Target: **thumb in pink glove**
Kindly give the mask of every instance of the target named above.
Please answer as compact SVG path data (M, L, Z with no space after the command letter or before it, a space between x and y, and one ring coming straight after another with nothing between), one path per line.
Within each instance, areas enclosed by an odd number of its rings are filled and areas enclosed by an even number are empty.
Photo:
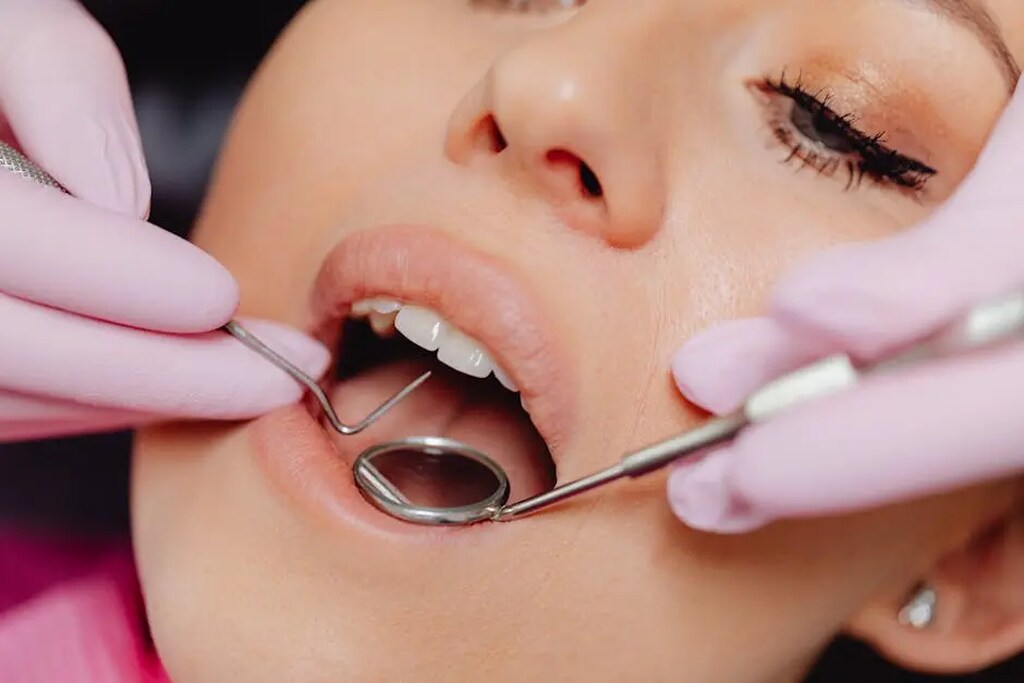
M676 515L695 528L726 533L749 531L778 518L823 515L865 508L952 489L1024 471L1024 425L1017 408L1024 402L1024 347L1017 345L867 380L850 392L800 407L765 424L752 427L732 443L697 462L681 466L670 476L668 496ZM716 413L730 412L763 383L814 359L842 351L860 360L872 360L926 336L985 300L1024 288L1024 207L1019 196L1024 177L1024 95L1018 91L974 171L950 202L928 221L907 232L879 242L836 249L815 258L783 281L775 292L769 317L729 322L690 341L673 360L673 373L684 396Z

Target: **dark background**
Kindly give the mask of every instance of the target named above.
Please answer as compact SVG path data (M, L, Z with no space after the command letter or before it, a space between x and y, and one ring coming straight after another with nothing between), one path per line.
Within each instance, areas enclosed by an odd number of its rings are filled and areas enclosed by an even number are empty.
M119 44L128 69L154 188L151 221L180 235L186 235L205 187L210 168L235 103L250 74L280 31L305 0L198 1L194 0L87 0L83 1ZM39 529L73 529L81 535L98 536L127 532L127 481L130 434L116 434L0 447L0 519ZM809 681L816 683L924 683L930 681L967 681L991 683L1024 683L1024 657L977 676L938 679L903 673L885 664L859 644L844 640L836 642Z

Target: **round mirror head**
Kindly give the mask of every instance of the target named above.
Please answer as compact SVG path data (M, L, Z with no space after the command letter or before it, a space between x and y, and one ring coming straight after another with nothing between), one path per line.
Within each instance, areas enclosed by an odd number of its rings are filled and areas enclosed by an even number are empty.
M363 452L352 465L356 485L370 502L384 512L400 520L427 525L464 525L488 520L508 502L509 482L503 469L486 455L458 441L442 437L414 437L373 446Z

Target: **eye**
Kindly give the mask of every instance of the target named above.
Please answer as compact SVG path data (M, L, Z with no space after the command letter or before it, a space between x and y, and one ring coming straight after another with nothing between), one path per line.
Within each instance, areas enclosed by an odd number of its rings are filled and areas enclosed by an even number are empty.
M471 0L471 4L476 8L500 11L528 13L543 13L576 9L585 5L587 0Z
M777 81L768 78L752 83L751 87L761 94L767 110L772 131L778 141L790 150L785 162L813 168L821 174L831 177L843 170L847 175L847 189L859 186L866 177L877 184L918 194L922 192L929 179L937 174L937 170L888 146L883 133L868 134L855 126L856 117L853 113L839 114L831 105L829 96L823 92L811 93L799 82L789 83L784 73Z
M806 107L794 102L790 116L791 123L799 132L813 142L836 152L847 154L855 151L849 136L837 123L842 119L833 119L828 115L828 111L824 102L811 108Z

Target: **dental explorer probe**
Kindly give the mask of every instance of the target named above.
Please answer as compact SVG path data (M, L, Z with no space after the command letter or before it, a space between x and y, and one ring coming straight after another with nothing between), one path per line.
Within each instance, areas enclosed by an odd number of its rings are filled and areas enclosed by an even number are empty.
M235 320L230 320L221 329L286 373L309 390L319 404L331 427L343 435L354 435L368 428L432 376L430 371L426 372L392 396L355 424L349 425L341 421L326 394L315 379L275 352ZM13 173L23 178L54 189L71 196L70 192L46 171L9 145L0 140L0 169Z
M424 383L432 375L430 371L425 372L381 404L360 421L353 425L346 425L339 418L324 390L315 380L271 349L236 321L231 320L222 329L278 367L308 389L320 405L328 421L335 430L343 435L354 435L366 429Z

